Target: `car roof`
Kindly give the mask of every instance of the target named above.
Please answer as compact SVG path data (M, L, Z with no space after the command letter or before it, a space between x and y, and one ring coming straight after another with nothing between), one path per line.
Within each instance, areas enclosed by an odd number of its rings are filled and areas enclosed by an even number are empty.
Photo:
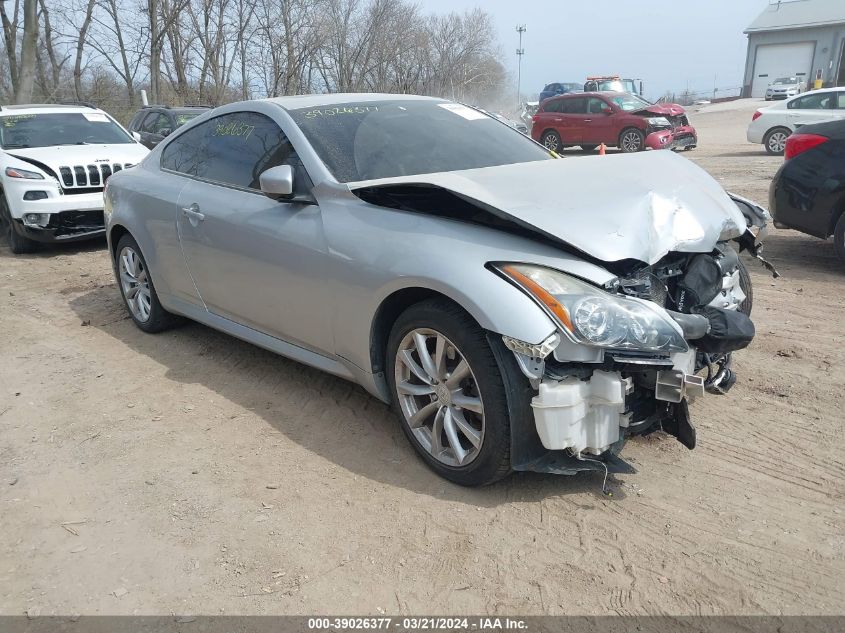
M67 113L81 113L104 112L101 110L90 106L71 104L17 104L15 105L4 105L0 106L0 116L6 115L6 113L19 115L22 114L44 114Z
M562 99L578 97L600 96L609 98L611 97L628 95L630 93L618 91L590 91L586 92L568 93L552 97L552 99Z
M274 103L287 110L324 106L328 106L354 102L359 103L364 103L380 101L444 101L438 98L415 95L380 93L334 93L330 94L316 94L276 97L260 100Z

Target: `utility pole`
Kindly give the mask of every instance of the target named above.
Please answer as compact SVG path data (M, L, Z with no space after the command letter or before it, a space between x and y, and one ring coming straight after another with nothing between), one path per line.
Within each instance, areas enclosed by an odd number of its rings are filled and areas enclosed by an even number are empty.
M515 50L518 57L518 72L517 95L517 109L519 109L521 105L521 61L524 54L524 50L522 47L522 39L523 33L527 30L525 25L517 25L516 30L519 37L519 47Z

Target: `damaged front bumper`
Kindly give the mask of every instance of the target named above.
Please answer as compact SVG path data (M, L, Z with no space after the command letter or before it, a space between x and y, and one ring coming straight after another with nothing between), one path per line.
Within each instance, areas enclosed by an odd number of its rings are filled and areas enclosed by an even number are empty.
M12 219L12 229L22 237L43 243L71 242L96 238L105 235L105 223L102 209L93 211L64 211L57 213L26 213L22 219Z

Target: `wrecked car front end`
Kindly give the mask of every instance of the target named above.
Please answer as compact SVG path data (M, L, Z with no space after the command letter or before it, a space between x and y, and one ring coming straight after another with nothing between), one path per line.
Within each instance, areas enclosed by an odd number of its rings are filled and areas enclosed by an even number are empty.
M436 208L461 207L460 217L472 217L473 223L531 236L545 245L556 245L568 254L560 266L546 257L486 261L486 268L529 298L555 324L555 331L541 340L520 339L490 315L492 334L515 360L528 385L511 417L512 469L569 474L585 470L632 472L632 468L618 456L626 438L664 430L692 450L697 438L688 403L706 393L724 394L736 383L731 354L748 346L756 333L750 317L752 292L748 273L738 253L745 250L762 261L762 241L770 215L746 199L726 194L712 178L692 163L670 152L507 166L356 184L356 195L372 203L389 206L401 199L406 208L421 211L419 199ZM565 176L570 182L589 183L601 175L615 183L598 200L588 187L574 189L566 200L550 206L551 192ZM578 257L606 275L572 270L570 257Z
M690 123L685 111L681 106L674 104L657 104L634 113L645 118L647 122L646 139L646 145L652 149L690 150L696 147L698 142L696 130Z

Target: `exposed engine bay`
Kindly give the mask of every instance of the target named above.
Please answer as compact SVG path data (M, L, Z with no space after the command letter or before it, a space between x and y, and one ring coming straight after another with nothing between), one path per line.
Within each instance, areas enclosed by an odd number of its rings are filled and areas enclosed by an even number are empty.
M731 353L749 346L756 332L750 317L753 299L750 277L737 251L747 250L777 275L760 254L767 212L743 199L734 199L738 206L751 205L756 215L744 210L749 229L740 237L718 242L711 253L670 252L652 265L632 263L604 288L610 293L653 303L665 309L679 328L688 349L657 353L606 349L585 353L585 347L561 338L545 342L547 349L528 349L506 338L504 344L516 354L519 364L537 392L531 401L537 432L544 448L553 453L562 451L573 460L556 459L557 473L596 469L596 464L613 472L627 472L626 464L616 457L626 437L647 434L661 430L673 436L690 450L696 446L696 435L687 403L705 393L726 394L737 381L731 366ZM552 470L548 455L539 463L529 464L527 470Z

